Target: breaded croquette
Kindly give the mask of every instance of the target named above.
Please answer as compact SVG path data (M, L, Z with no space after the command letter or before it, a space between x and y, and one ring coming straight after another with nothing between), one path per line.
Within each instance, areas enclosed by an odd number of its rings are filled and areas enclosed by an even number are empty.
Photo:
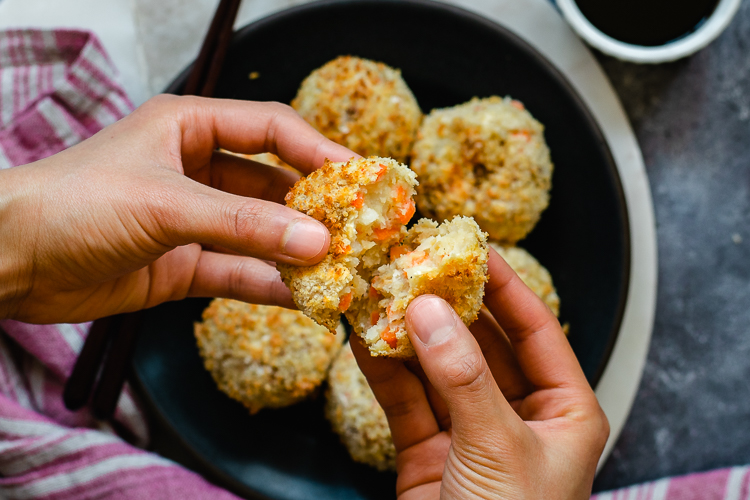
M351 346L347 342L334 361L329 372L327 396L325 411L327 418L354 460L374 467L380 470L395 470L396 453L385 413L373 394L365 377L359 368L351 350Z
M467 324L474 320L481 305L486 280L488 251L485 235L471 218L459 217L440 226L430 220L422 220L407 233L405 225L415 212L412 196L416 182L414 173L394 160L372 157L341 163L330 163L297 183L287 197L287 205L322 221L331 232L332 240L328 255L319 264L309 267L278 265L282 278L289 288L298 307L321 324L330 328L336 324L340 313L345 313L355 332L364 341L372 355L405 358L414 357L414 351L404 328L404 315L409 302L420 294L433 293L447 300Z
M282 278L291 291L296 304L305 314L333 332L339 321L340 314L348 310L352 302L367 295L372 274L379 266L386 263L390 247L399 242L406 234L405 225L415 213L413 197L417 181L413 172L403 165L389 158L369 157L340 163L326 162L324 166L297 182L286 197L287 205L320 221L329 229L331 236L329 252L321 262L311 267L301 267L278 264Z
M220 390L246 406L252 415L265 407L276 408L287 406L302 400L315 391L325 379L330 365L341 347L345 335L341 324L335 336L300 312L272 306L255 305L228 299L215 299L203 313L203 322L193 325L200 353L206 368L211 374Z
M545 267L527 251L518 247L503 247L492 242L491 245L503 258L518 275L521 279L536 295L540 297L555 315L559 317L560 305L560 300L552 281L551 275Z
M412 153L412 169L419 175L417 205L422 213L437 220L446 220L458 215L472 216L483 230L489 233L490 239L505 245L513 244L527 235L537 223L543 210L548 206L553 168L549 151L543 136L543 127L516 99L494 97L475 99L454 107L434 110L423 120Z
M328 138L364 156L377 156L390 157L402 162L406 161L411 149L422 114L414 96L397 70L381 63L350 56L341 56L313 71L302 83L291 105L306 121Z
M390 249L390 263L380 267L371 282L371 288L367 298L356 303L346 315L355 330L364 340L372 355L405 358L409 358L415 355L405 329L405 316L408 305L415 297L425 294L439 295L452 306L464 323L468 325L475 320L482 304L484 288L487 278L488 249L485 235L473 219L466 217L457 217L440 225L428 219L423 219L410 229L402 243Z

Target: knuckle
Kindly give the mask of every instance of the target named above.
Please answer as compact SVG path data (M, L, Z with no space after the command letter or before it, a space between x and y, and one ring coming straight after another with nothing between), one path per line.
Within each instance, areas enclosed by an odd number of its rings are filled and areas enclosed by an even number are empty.
M472 352L460 358L457 362L446 364L444 373L447 386L452 389L461 389L468 392L478 392L484 389L486 385L487 378L484 359L480 353Z
M238 259L234 266L231 269L227 278L227 288L230 298L239 299L246 293L249 288L247 262L243 259Z
M256 201L246 201L235 207L231 218L233 222L235 237L240 240L248 238L253 239L262 232L262 228L269 222L269 216L263 206Z

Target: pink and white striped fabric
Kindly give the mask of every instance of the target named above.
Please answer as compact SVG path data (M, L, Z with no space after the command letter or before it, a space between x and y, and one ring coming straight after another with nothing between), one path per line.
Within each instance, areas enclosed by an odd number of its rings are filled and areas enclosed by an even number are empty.
M129 387L125 387L112 424L95 420L86 409L70 413L62 403L62 389L88 332L89 324L31 325L9 320L0 321L0 499L207 499L230 500L236 497L208 483L199 476L163 458L138 448L149 443L147 426ZM63 30L14 30L0 33L0 168L9 168L49 156L83 140L129 113L133 106L116 81L115 70L97 39L91 33Z
M728 468L676 477L662 479L654 482L646 483L615 491L601 493L593 496L591 500L750 500L750 466Z
M89 324L31 325L9 320L0 321L0 499L186 499L230 500L236 497L206 482L199 476L167 460L137 448L148 443L148 428L129 388L125 387L112 424L95 420L86 409L71 413L62 404L62 389L88 332ZM0 33L0 168L8 168L44 158L77 143L132 111L132 105L116 81L114 69L96 38L91 33L62 30L47 31L17 30ZM750 469L746 467L726 469L662 480L591 497L596 500L750 500Z

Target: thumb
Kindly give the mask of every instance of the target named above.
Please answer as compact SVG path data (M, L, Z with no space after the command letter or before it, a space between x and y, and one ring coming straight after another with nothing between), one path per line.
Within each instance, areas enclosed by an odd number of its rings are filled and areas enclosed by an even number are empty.
M182 177L184 190L156 201L157 206L152 205L152 215L169 244L180 246L192 243L210 244L230 249L244 255L272 261L301 265L310 265L320 260L327 252L330 240L328 229L320 222L302 213L274 202L229 194Z
M486 439L488 431L504 424L515 425L519 420L499 389L477 342L451 307L441 298L425 294L413 300L408 309L406 319L407 330L424 372L438 393L445 401L450 413L454 434L465 439L479 438Z

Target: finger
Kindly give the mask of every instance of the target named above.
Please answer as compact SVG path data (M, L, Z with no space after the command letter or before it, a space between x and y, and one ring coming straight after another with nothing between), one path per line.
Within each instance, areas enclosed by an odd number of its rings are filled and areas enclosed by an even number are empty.
M141 107L143 116L168 116L170 121L177 117L177 130L172 131L181 135L176 142L182 148L172 153L181 157L184 170L189 175L194 170L208 163L214 150L218 147L238 153L253 154L268 152L276 154L283 160L304 173L308 173L321 166L326 158L336 161L346 161L357 154L327 139L309 125L289 106L274 102L257 102L223 99L209 99L190 96L159 96Z
M480 347L492 374L500 390L508 401L513 401L524 397L532 392L533 387L523 373L508 338L487 309L483 307L480 312L476 321L470 326L470 330Z
M222 191L242 196L262 199L284 205L285 196L300 176L290 170L275 167L222 152L215 152L210 162L194 172L191 176L194 180Z
M327 252L331 236L323 224L293 209L272 202L229 194L193 181L174 172L169 172L171 178L151 187L145 186L135 195L140 197L139 210L135 213L140 227L144 228L152 239L165 245L180 246L196 242L229 249L243 255L279 262L301 265L310 265L320 260Z
M407 332L427 376L436 390L445 401L450 411L453 430L464 438L478 437L489 429L497 428L499 423L503 427L514 425L518 418L499 390L494 380L477 342L449 305L441 298L431 295L423 295L412 301L407 311Z
M275 267L257 259L203 251L196 266L192 283L187 296L200 297L217 297L228 298L256 304L274 305L292 309L296 308L292 299L291 293L281 280L280 275Z
M490 256L488 264L490 277L485 289L484 302L507 335L513 347L520 367L527 379L537 388L548 388L588 385L578 362L561 328L558 320L549 309L522 281L512 269L494 250L490 248Z
M421 383L417 377L406 368L402 362L393 359L371 357L366 348L361 345L358 339L352 338L350 342L356 359L374 394L387 416L395 448L399 452L427 440L439 432L438 425L433 414Z

